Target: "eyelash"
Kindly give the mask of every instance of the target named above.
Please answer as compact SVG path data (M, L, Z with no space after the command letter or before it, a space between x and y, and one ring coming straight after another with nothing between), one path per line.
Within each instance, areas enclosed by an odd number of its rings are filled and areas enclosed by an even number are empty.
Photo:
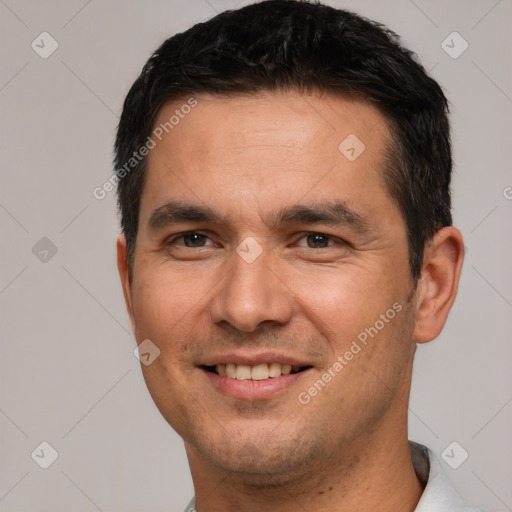
M310 236L319 236L327 238L328 242L335 242L327 247L316 248L301 246L300 247L312 249L316 250L329 248L335 245L349 245L345 241L337 237L332 236L325 233L319 232L303 232L300 237L295 243L296 244L301 240ZM207 238L213 242L209 236L199 231L188 231L172 236L166 243L166 245L174 245L179 239L183 240L185 236L190 235L199 235ZM200 249L206 246L189 247L184 245L180 245L180 246L189 249L198 248Z

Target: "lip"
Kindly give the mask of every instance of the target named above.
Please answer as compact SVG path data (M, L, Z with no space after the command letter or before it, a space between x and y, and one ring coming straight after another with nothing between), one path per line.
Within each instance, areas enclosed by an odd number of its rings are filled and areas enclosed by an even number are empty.
M240 380L221 376L211 372L203 368L199 368L216 390L222 394L238 400L249 401L264 400L268 400L275 397L281 392L288 389L295 384L304 378L304 375L309 373L312 368L304 370L298 373L290 374L258 381L250 380Z

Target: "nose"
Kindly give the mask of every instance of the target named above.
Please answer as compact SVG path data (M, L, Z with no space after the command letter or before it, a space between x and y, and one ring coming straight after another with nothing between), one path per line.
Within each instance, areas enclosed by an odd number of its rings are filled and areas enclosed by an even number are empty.
M211 319L216 324L228 324L240 331L252 332L267 321L283 325L290 321L293 312L292 303L292 292L278 276L276 270L271 268L271 258L266 256L264 251L259 258L249 263L237 254L233 254L233 265L230 271L225 277L211 303L210 310Z

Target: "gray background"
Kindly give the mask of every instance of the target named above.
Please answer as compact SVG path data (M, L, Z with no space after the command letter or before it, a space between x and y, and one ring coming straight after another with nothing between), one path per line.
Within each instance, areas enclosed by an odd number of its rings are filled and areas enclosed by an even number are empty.
M0 67L1 147L0 231L2 251L0 270L1 343L0 354L0 426L1 432L0 511L181 511L194 491L181 440L161 418L151 400L142 379L115 266L115 238L119 229L113 192L100 202L91 193L111 175L112 141L125 94L151 52L170 35L227 8L249 3L230 0L150 1L72 1L0 0ZM410 438L430 446L439 457L450 443L457 441L450 463L460 461L466 449L470 457L456 470L441 462L463 497L490 511L512 510L512 342L512 242L510 224L512 209L511 140L511 34L512 4L510 0L452 1L400 0L386 1L328 1L334 6L345 7L382 22L399 33L446 90L452 105L455 162L454 193L454 219L466 238L467 255L458 299L441 338L418 348L410 407ZM58 42L58 49L45 60L30 47L45 30ZM30 454L45 440L58 452L58 459L45 471L35 461L50 457L48 449L38 459ZM457 59L449 55L462 50L463 41L455 36L443 41L456 30L470 46Z

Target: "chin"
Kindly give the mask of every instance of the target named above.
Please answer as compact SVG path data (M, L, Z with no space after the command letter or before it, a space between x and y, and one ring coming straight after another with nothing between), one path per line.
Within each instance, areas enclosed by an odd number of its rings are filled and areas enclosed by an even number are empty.
M290 474L295 473L300 466L296 461L291 459L292 453L282 453L266 456L262 454L257 455L247 455L248 450L242 449L243 455L236 454L231 457L224 457L220 458L216 457L210 458L214 465L221 468L226 471L237 474L241 478L254 484L260 484L264 483L267 486L273 482L280 485L287 481L292 479Z
M311 442L307 445L298 441L302 436L295 436L290 432L285 432L282 438L274 438L270 441L266 435L257 436L253 433L238 437L232 436L228 442L224 435L219 439L194 439L191 443L195 448L195 452L200 458L208 460L212 466L231 473L235 473L248 483L269 485L279 482L279 486L285 482L294 478L299 474L310 470L312 461L318 451Z

